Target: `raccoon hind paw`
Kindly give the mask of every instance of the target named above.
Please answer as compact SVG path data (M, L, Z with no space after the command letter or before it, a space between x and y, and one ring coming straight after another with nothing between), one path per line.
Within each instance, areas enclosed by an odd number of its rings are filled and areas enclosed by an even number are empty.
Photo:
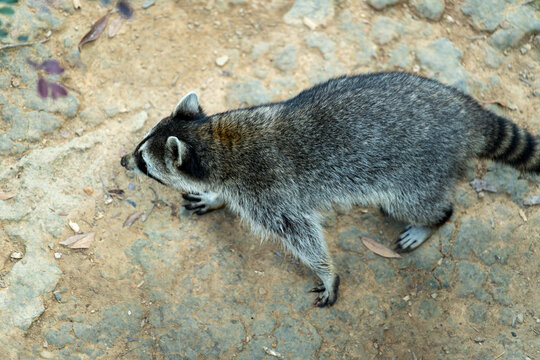
M399 236L396 242L397 243L396 248L397 251L406 252L410 251L416 248L422 244L426 240L430 237L433 231L431 228L421 226L417 226L409 225L405 229Z

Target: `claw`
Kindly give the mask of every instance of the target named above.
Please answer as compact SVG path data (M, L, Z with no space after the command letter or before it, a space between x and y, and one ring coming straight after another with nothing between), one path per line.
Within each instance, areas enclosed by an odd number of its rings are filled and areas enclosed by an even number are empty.
M188 201L199 202L201 201L201 197L197 196L192 195L194 194L184 194L186 193L182 194L183 199L184 199Z
M200 205L189 203L184 205L183 206L188 210L194 210L201 209L205 206L204 204Z
M325 286L322 284L321 284L317 286L312 288L309 292L322 292L326 290Z

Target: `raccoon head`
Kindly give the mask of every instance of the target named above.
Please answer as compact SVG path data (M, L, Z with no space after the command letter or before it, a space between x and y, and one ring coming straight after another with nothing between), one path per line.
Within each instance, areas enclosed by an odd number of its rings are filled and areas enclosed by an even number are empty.
M148 132L132 153L121 158L121 165L127 169L141 173L165 185L187 190L193 189L204 177L204 172L200 161L189 140L189 130L191 122L204 118L204 114L199 104L198 97L194 92L190 92L180 100L171 115L163 119L152 129Z

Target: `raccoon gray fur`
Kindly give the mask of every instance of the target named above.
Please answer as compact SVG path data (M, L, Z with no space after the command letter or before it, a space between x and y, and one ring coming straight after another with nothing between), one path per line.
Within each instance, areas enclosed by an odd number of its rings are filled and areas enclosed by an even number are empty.
M311 291L320 292L315 301L316 306L330 306L337 300L339 281L321 231L319 210L330 207L332 203L376 205L391 217L410 224L398 238L398 249L410 250L418 246L430 236L434 230L451 216L454 187L468 160L477 157L504 162L524 171L540 173L540 140L510 121L482 108L475 100L453 88L432 80L406 73L376 73L367 75L339 77L313 87L288 100L259 106L233 110L209 116L200 107L197 95L191 92L181 100L171 115L160 121L144 138L131 154L121 158L121 164L128 169L137 170L163 184L187 191L184 197L189 203L185 207L200 215L226 204L263 235L279 238L285 247L318 275L322 283Z

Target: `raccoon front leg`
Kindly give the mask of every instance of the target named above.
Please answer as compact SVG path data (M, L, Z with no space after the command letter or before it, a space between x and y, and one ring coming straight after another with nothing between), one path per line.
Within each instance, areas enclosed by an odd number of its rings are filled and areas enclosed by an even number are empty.
M334 304L338 297L338 291L340 280L338 275L334 273L334 269L331 257L328 251L326 243L323 237L322 230L315 216L300 216L289 214L282 214L271 218L268 224L263 222L264 227L273 232L280 237L285 247L295 256L307 266L313 270L320 279L322 283L310 291L319 293L313 304L320 307L330 306Z
M182 196L188 203L183 205L187 210L193 210L196 215L202 215L225 206L225 203L223 199L219 194L211 192L205 192L201 193L194 193L182 194Z

